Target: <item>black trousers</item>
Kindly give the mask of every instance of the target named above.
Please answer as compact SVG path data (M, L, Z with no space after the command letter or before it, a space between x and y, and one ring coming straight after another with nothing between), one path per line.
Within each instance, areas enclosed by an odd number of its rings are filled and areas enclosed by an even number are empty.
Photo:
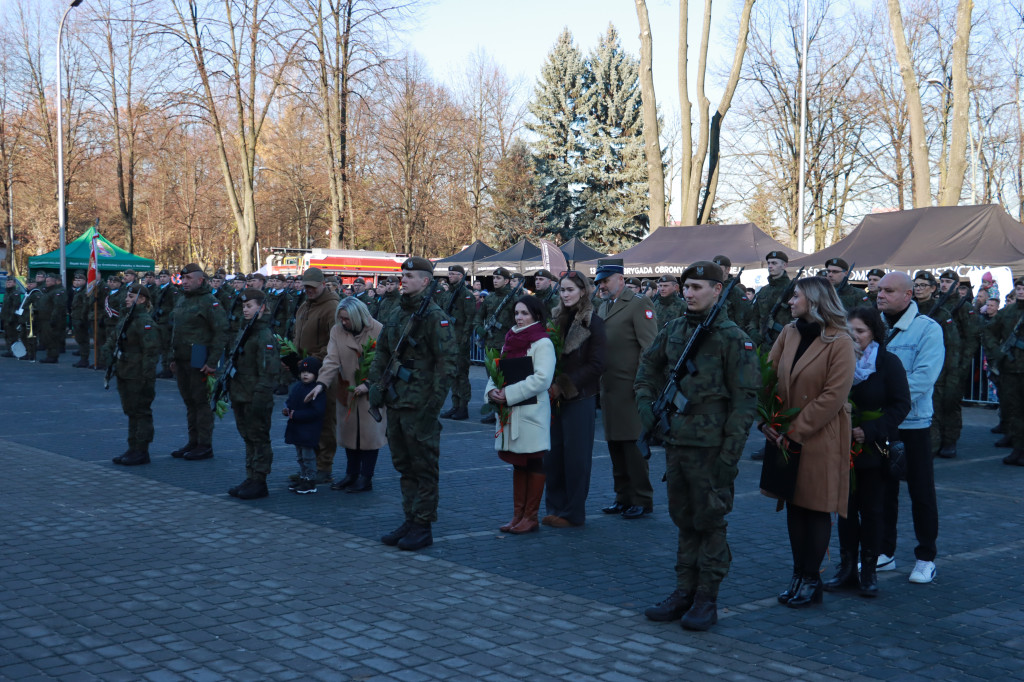
M915 556L918 560L934 561L937 553L936 542L938 531L938 515L932 455L930 447L930 428L899 430L900 438L905 443L907 462L907 487L911 499L913 523L918 544L915 548ZM883 532L881 552L891 557L896 553L898 508L900 481L895 479L887 479L885 488Z
M787 524L794 564L794 574L798 574L807 579L818 579L820 575L820 567L828 547L831 529L831 518L828 512L812 510L787 502Z
M850 490L847 517L838 519L838 534L841 550L855 558L859 548L862 556L877 556L881 545L883 516L883 499L887 479L881 468L875 467L855 470L855 483Z

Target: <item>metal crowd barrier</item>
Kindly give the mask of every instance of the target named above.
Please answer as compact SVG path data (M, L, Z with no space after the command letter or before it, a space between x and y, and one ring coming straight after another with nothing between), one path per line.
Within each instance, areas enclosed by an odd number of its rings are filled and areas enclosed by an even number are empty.
M972 361L965 388L965 394L963 398L963 402L971 404L998 406L998 397L996 388L989 378L987 358L983 348L979 348Z
M471 364L476 364L483 365L485 361L485 354L483 349L478 342L478 337L475 331L471 334L470 355Z

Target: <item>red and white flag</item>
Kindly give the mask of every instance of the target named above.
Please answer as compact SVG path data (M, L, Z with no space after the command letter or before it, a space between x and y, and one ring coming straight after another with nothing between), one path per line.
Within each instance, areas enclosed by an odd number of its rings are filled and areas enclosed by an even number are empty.
M87 292L91 293L95 286L99 278L98 269L98 244L99 234L94 234L91 243L90 254L87 275Z

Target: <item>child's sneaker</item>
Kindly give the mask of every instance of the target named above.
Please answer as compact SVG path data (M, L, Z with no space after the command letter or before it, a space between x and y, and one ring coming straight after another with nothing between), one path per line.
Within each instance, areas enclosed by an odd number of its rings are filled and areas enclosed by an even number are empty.
M301 494L317 493L317 486L314 480L308 479L302 479L294 490L294 493Z

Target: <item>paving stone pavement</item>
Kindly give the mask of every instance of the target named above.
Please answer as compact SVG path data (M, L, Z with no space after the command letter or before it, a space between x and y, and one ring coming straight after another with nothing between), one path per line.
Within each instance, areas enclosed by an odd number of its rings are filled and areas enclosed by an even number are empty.
M896 572L880 573L880 599L826 594L823 607L797 612L778 605L774 596L788 580L790 562L784 518L757 490L759 464L743 459L729 531L734 565L721 590L719 624L708 633L686 633L675 624L650 624L641 611L672 591L675 536L661 486L656 486L655 514L633 522L603 515L598 509L611 500L610 465L599 427L587 526L512 537L495 531L510 513L511 472L494 454L492 434L476 420L443 422L440 518L433 547L414 554L383 546L376 539L401 521L397 476L384 449L372 492L354 496L321 488L316 495L296 496L285 491L287 475L296 470L293 451L283 443L284 421L274 422L276 459L268 498L248 503L228 497L224 491L245 476L241 444L230 415L216 424L214 460L184 462L166 454L184 441L184 413L173 381L158 381L153 464L125 470L109 460L125 449L126 424L114 390L104 392L100 373L73 369L65 356L57 367L0 359L0 384L7 399L0 413L0 680L426 680L575 679L579 680L798 679L989 680L1024 679L1024 592L1020 587L1024 469L1003 466L988 429L996 420L993 410L966 408L960 459L935 462L940 512L938 576L930 586L908 584L914 541L905 491ZM665 460L656 450L651 480L661 479ZM477 405L482 391L483 370L473 368Z

